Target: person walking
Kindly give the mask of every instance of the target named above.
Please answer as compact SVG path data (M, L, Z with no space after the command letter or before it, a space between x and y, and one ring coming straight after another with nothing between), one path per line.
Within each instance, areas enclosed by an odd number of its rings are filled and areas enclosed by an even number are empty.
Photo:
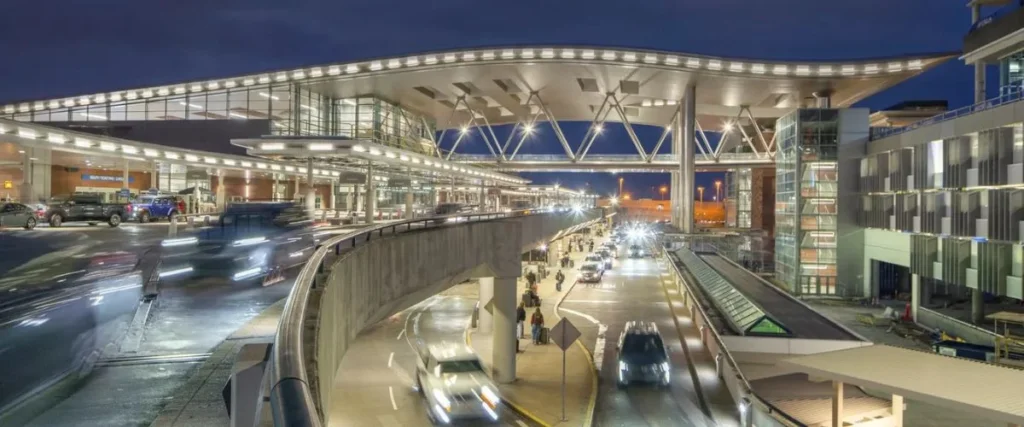
M531 270L527 273L526 277L529 287L532 288L537 281L537 277L535 273Z
M593 252L594 248L594 242L595 241L591 240L589 242L589 252Z
M516 349L516 353L521 352L520 347L519 341L523 338L524 334L524 330L526 317L526 312L525 307L523 302L520 302L517 308L517 330Z
M565 277L562 271L560 270L559 269L555 276L556 284L556 290L557 292L561 292L562 288L563 280L564 282Z
M534 344L540 344L540 338L541 330L544 325L544 317L541 312L539 307L537 307L532 315L531 319L532 331L532 335Z

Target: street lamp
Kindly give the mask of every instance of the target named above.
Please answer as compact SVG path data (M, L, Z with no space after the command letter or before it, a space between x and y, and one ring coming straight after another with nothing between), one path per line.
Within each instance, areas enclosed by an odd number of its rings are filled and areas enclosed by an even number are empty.
M701 186L698 186L697 188L699 195L700 206L702 209L703 205L704 197L704 193L705 187Z
M721 199L720 194L720 192L722 181L718 180L714 181L716 192L715 198L715 202Z
M618 182L619 187L618 190L618 195L622 195L623 191L623 187L624 177L619 177Z
M660 187L659 191L662 197L662 200L665 200L665 195L668 189L667 186L664 185Z
M631 200L631 198L630 194L626 193L627 194L623 194L622 199L623 200Z
M617 206L618 204L618 198L616 197L611 197L610 200L610 204L613 206Z

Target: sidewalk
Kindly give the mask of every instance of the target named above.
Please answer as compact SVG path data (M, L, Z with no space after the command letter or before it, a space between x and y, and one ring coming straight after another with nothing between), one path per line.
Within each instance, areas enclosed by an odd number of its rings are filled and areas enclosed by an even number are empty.
M517 378L515 382L498 386L507 403L520 412L544 425L589 426L592 421L597 389L597 375L592 356L579 341L565 352L566 380L565 407L566 421L561 421L561 398L562 350L553 343L545 345L534 345L531 338L529 320L534 308L528 308L524 339L520 340L520 352L517 356ZM545 319L546 327L553 328L561 318L556 313L556 308L575 285L577 273L575 268L569 267L562 270L566 277L560 293L555 290L555 275L559 267L548 267L549 276L539 282L538 293L542 301L541 309ZM487 366L492 358L492 335L470 330L467 339ZM588 252L573 251L570 256L578 269ZM517 296L525 291L526 283L524 278L517 282ZM605 238L595 238L595 249Z

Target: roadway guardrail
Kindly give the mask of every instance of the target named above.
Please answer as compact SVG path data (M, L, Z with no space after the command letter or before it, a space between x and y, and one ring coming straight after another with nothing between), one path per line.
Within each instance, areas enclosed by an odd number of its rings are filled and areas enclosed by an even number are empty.
M320 245L300 272L289 295L281 316L270 357L269 368L270 402L274 425L280 427L319 427L323 425L322 417L315 399L309 378L311 365L303 345L304 337L311 329L307 322L309 316L306 310L315 289L320 285L321 275L326 272L325 262L329 254L340 255L342 250L353 248L380 238L389 230L391 235L411 231L415 225L417 230L442 226L451 222L474 222L526 216L549 212L534 210L461 214L412 219L371 226L329 239Z

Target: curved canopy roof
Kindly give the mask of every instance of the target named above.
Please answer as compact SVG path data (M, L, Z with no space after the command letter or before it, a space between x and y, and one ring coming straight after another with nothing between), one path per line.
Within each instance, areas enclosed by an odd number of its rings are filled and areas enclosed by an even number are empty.
M382 98L434 118L439 128L457 127L473 118L485 118L492 124L517 123L546 110L557 120L592 121L610 91L623 108L620 114L613 110L606 120L621 121L623 116L633 124L664 125L671 119L687 84L696 84L698 116L735 117L744 105L758 118L777 118L820 91L832 92L832 106L845 107L918 74L956 55L946 53L866 60L834 61L783 61L722 58L671 52L615 48L560 46L531 47L485 48L419 54L300 68L233 77L10 104L0 107L4 114L24 113L130 99L146 99L274 83L296 83L313 91L338 98L369 96ZM467 103L456 102L462 96Z

